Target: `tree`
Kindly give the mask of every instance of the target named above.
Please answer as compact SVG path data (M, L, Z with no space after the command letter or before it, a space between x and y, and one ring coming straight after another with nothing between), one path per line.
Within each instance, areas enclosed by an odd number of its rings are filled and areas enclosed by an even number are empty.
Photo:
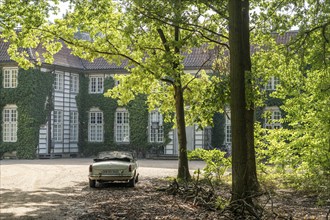
M245 199L249 196L249 176L248 153L249 155L248 146L247 120L249 116L247 111L246 96L246 89L245 77L251 70L249 34L249 1L229 0L228 8L229 12L229 34L230 56L230 77L231 99L230 103L231 109L232 137L232 159L233 181L232 185L233 193L232 200Z
M158 107L163 113L176 112L176 119L180 143L180 161L178 173L179 178L190 178L186 154L186 142L184 112L184 99L193 111L188 111L188 115L203 122L203 115L199 114L202 110L197 107L201 102L198 98L207 98L208 94L201 91L209 85L208 77L200 70L194 75L184 74L182 64L182 52L188 52L192 46L201 46L201 37L211 42L224 46L228 44L216 38L218 37L228 39L225 34L217 32L226 30L225 26L215 26L214 20L208 21L204 19L204 24L200 22L202 15L208 12L209 8L215 9L212 5L208 4L199 8L199 10L194 9L189 1L173 1L166 2L160 1L147 4L141 1L127 1L124 9L109 1L74 1L76 11L68 13L64 20L55 20L55 25L40 25L29 29L27 36L39 36L35 42L45 41L44 45L51 54L45 54L46 58L51 59L53 53L59 50L61 45L56 41L54 41L54 37L62 40L72 48L74 54L90 61L101 57L110 62L120 63L123 58L127 59L129 63L127 67L134 65L134 68L128 68L131 74L121 79L122 83L113 91L108 94L121 99L122 104L126 103L138 93L149 93L149 103L151 108ZM244 124L243 133L235 132L234 139L241 140L236 151L240 154L246 150L247 138L245 131L247 127L245 117L238 119L240 124L233 125L234 129ZM88 41L75 38L75 34L79 31L89 33L92 40ZM231 108L235 109L243 106L245 113L246 103L244 94ZM235 163L240 159L244 159L242 170L243 172L247 163L246 153L241 157L235 155ZM225 7L220 10L215 10L217 22L223 15ZM239 84L238 89L245 94L245 81L243 74L243 85ZM249 60L246 60L243 69L249 71ZM167 98L165 99L156 98L155 91ZM237 180L236 170L233 183L244 184ZM236 89L236 83L232 83L232 90ZM168 99L171 93L175 99ZM246 42L248 43L248 35L245 35ZM120 12L125 9L125 16ZM207 25L213 28L206 29ZM212 111L206 115L212 115ZM242 166L237 162L238 167ZM238 108L238 112L243 110Z
M284 173L283 178L293 177L294 183L299 186L306 186L314 188L319 187L328 192L329 164L330 153L329 144L329 114L325 113L329 111L329 89L330 71L329 67L330 25L330 12L329 1L292 1L288 0L265 5L261 10L261 21L265 17L271 18L258 27L264 31L270 32L276 30L280 35L293 28L298 29L287 44L276 45L272 43L268 44L267 52L258 55L257 67L262 69L260 61L267 57L270 71L280 79L280 84L271 96L283 100L282 110L286 117L280 121L284 124L283 128L267 132L268 136L262 137L267 140L267 150L264 155ZM293 172L285 173L288 168Z
M251 194L259 190L259 185L257 177L256 168L254 138L254 124L255 120L254 111L254 103L257 96L255 96L256 91L254 81L254 76L251 70L250 41L249 14L249 1L228 1L221 4L217 1L198 1L202 3L196 4L201 8L207 8L207 11L212 11L209 24L217 23L219 27L214 27L214 25L194 27L190 25L190 27L202 32L201 37L211 42L220 46L224 46L230 50L230 69L229 73L230 81L230 100L232 131L232 138L233 186L233 200L247 198ZM221 88L221 83L217 85ZM228 26L229 28L229 37L228 34Z
M179 148L179 156L178 179L190 179L187 155L186 125L185 114L190 124L194 123L194 119L198 118L200 122L205 124L203 116L199 114L197 107L205 94L205 90L209 84L209 78L202 69L204 64L193 74L185 74L182 62L184 58L184 53L189 54L192 48L202 45L197 34L182 28L181 24L185 20L197 25L199 21L199 14L191 6L188 1L160 1L147 3L143 1L122 1L120 5L111 1L78 1L73 2L75 6L74 12L66 14L64 19L55 20L53 24L43 24L30 29L26 36L38 36L37 43L45 41L44 46L51 53L44 55L51 61L52 54L58 51L61 45L56 39L60 39L70 47L75 55L92 61L101 57L110 63L115 62L119 64L124 60L128 62L126 68L130 74L126 76L117 78L122 82L114 90L108 91L106 95L119 99L120 104L126 104L139 93L148 94L148 103L151 110L157 108L163 113L168 116L167 120L172 120L171 116L175 115L175 123L178 130ZM78 39L75 35L80 32L88 33L91 40ZM203 63L209 62L213 57L212 53L206 52L207 56ZM36 43L28 46L36 47ZM188 107L195 111L187 111ZM14 45L19 45L13 41ZM207 116L212 115L210 112Z
M41 43L46 49L43 55L47 62L53 62L53 55L58 52L61 46L59 42L54 41L54 38L46 37L41 37L39 31L35 30L48 22L49 16L51 14L57 14L59 10L58 5L60 1L54 0L55 1L41 0L36 4L36 2L32 0L23 1L15 0L9 0L0 2L0 37L10 42L8 52L12 60L19 62L20 66L26 69L35 65L29 59L28 53L24 49L37 47ZM36 58L37 62L40 62L39 54L36 54Z
M138 0L124 1L125 8L108 1L74 0L75 12L69 13L64 20L56 20L53 25L44 25L47 13L51 8L45 0L39 9L28 2L23 8L18 7L20 15L19 17L12 1L2 5L1 11L7 11L1 17L4 30L2 35L12 42L10 53L14 59L27 66L29 61L22 59L23 54L17 54L17 47L36 47L41 41L48 52L43 56L50 61L53 54L57 52L61 45L56 39L61 39L71 47L74 54L89 60L103 58L110 62L121 63L123 59L128 60L128 70L131 74L125 77L119 77L121 85L107 95L119 97L122 104L127 103L139 93L149 94L148 103L151 109L158 108L164 113L176 112L176 120L180 141L180 161L178 178L190 178L189 169L186 161L185 118L190 122L204 122L216 111L224 105L211 104L209 111L199 108L217 100L209 93L210 87L215 88L204 72L198 71L193 75L184 73L181 63L184 58L183 53L189 53L193 46L201 46L206 42L228 47L228 39L230 48L230 80L233 139L233 200L246 198L256 189L258 184L256 175L253 132L255 91L253 87L254 74L251 70L249 25L250 3L254 9L260 7L260 13L252 13L253 34L269 38L272 31L283 32L295 25L299 25L301 29L296 40L289 49L292 60L298 62L297 55L302 62L296 69L312 64L313 68L304 73L311 74L305 84L309 86L305 93L306 97L301 104L308 106L310 100L323 100L329 89L320 81L311 89L313 73L317 79L328 76L329 14L328 1L308 1L308 9L304 0L264 1L233 0L223 1L161 1L146 2ZM293 116L296 109L288 105L297 102L289 95L294 94L297 99L300 93L295 93L286 87L287 95L277 92L282 96L292 100L286 104L287 112ZM326 115L319 114L317 119L310 117L306 125L312 123L314 131L309 137L315 136L315 130L322 120L327 119ZM80 31L89 33L92 40L88 41L75 38L75 34ZM313 50L304 46L308 43L319 42L317 49ZM22 32L18 33L11 31L18 23L22 24ZM308 129L292 124L298 128L297 138ZM38 12L36 18L32 13L28 14L24 7ZM305 114L299 114L295 121L304 119ZM320 109L327 109L321 102L317 102ZM214 81L223 89L220 78ZM322 138L319 143L327 143L328 139ZM262 46L265 42L264 38L257 43ZM313 96L318 89L323 92ZM322 148L322 154L327 151ZM325 125L321 130L326 131ZM211 102L202 102L203 99Z

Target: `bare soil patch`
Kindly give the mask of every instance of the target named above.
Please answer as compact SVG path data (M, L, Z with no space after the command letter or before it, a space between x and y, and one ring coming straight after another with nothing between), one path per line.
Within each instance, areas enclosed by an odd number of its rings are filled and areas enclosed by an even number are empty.
M70 198L73 203L66 211L66 218L83 220L98 219L202 219L238 219L232 216L228 212L221 210L210 210L208 206L203 206L201 203L197 204L193 198L188 198L182 195L173 195L160 189L164 189L168 187L170 182L160 179L152 178L150 179L145 179L137 184L136 188L129 188L122 184L103 184L100 188L92 189L86 186L82 188L81 193ZM279 191L272 194L270 199L269 195L264 195L259 198L260 205L264 208L262 219L326 219L329 214L330 205L321 207L316 206L317 197L305 194L301 194L288 190L286 191ZM223 185L216 188L216 194L228 199L230 198L230 190L227 186Z

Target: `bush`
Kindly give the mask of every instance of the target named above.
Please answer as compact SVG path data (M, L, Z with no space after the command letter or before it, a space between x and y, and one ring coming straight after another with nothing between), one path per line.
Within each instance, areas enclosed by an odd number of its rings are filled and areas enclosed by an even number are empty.
M188 156L189 160L195 159L199 159L203 160L206 164L206 165L203 170L204 172L204 177L209 178L209 179L214 177L214 175L219 182L222 178L228 168L231 164L231 158L226 158L225 156L226 152L223 152L217 149L209 150L202 149L198 148L198 149L188 152Z

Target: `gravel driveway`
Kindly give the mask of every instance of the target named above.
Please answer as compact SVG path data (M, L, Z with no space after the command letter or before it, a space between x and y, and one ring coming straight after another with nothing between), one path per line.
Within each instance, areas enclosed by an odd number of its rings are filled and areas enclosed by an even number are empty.
M88 171L88 166L93 159L79 159L55 159L33 160L0 160L0 219L70 219L65 212L73 206L78 206L80 201L74 201L75 196L80 194L82 190L87 188L88 183L87 179ZM143 180L153 178L172 176L176 176L178 160L139 160L140 184L143 184ZM199 168L203 168L205 164L201 161L189 161L191 171Z

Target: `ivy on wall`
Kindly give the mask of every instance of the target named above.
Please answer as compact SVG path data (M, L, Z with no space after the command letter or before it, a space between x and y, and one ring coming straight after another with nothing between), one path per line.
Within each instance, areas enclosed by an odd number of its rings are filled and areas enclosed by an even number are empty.
M41 125L46 123L46 119L48 114L51 110L49 105L46 105L47 96L51 94L54 79L52 74L50 73L41 72L40 69L31 69L27 70L19 69L17 81L17 88L2 88L0 92L0 100L1 98L0 109L1 113L3 112L3 108L9 104L15 104L17 107L18 118L17 119L17 142L12 143L8 142L3 142L2 133L2 125L0 129L0 135L1 139L0 144L0 155L6 152L17 151L17 157L19 158L30 159L35 158L39 139L39 130ZM0 76L0 82L2 86L3 76L1 71ZM1 125L2 123L2 116L1 118Z
M160 147L171 141L165 137L165 143L159 144L152 144L148 142L148 109L146 103L146 96L142 95L139 95L125 107L129 113L130 137L130 144L122 144L116 143L114 137L115 113L118 106L116 100L103 96L103 94L89 94L89 77L80 74L80 92L76 99L79 112L79 150L83 156L89 156L96 155L98 152L112 150L133 150L144 157L147 151L154 147ZM94 107L98 108L103 112L104 128L104 140L102 143L92 142L88 142L88 114L91 108ZM112 77L107 77L104 81L104 90L111 89L114 85L114 81ZM164 135L167 137L172 126L169 124L165 124L164 129Z
M79 142L78 140L79 151L83 156L87 156L96 155L98 152L117 149L114 142L114 120L115 112L117 107L117 103L114 99L106 98L101 94L89 94L89 78L81 74L79 80L80 84L79 93L76 98L79 115ZM99 143L97 142L88 142L88 126L89 112L92 107L97 107L103 112L104 132L104 142ZM114 86L114 81L110 76L104 80L104 89L106 90Z

